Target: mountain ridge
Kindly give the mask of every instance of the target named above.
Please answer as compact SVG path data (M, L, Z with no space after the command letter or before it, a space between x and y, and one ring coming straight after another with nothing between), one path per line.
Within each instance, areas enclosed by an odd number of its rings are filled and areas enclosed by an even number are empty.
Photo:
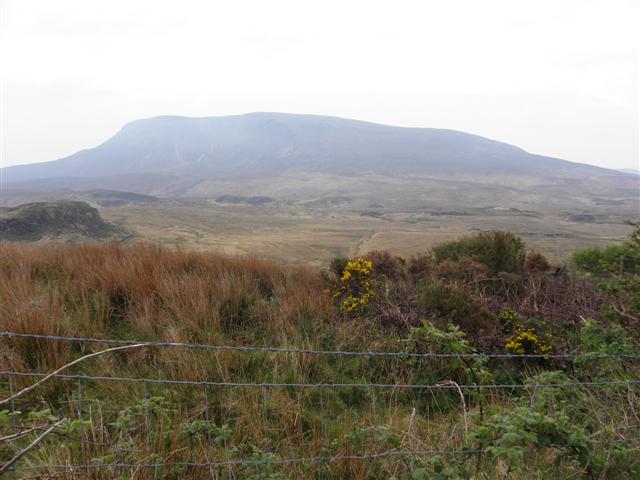
M256 112L242 115L197 117L165 115L135 120L126 124L114 135L96 147L85 149L63 158L41 163L2 168L3 182L9 183L65 177L79 177L94 178L146 173L195 178L229 178L246 175L275 175L290 172L321 172L339 174L373 173L393 176L410 174L443 175L531 175L541 177L574 177L603 176L624 178L627 174L590 165L529 153L519 147L480 136L450 129L400 127L330 116L268 112Z

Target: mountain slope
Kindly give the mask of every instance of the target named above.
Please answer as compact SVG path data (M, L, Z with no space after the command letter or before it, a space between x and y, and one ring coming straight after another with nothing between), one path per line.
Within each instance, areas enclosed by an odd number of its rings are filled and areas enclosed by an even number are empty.
M288 172L321 172L331 174L367 174L400 175L415 174L438 175L496 175L575 178L598 177L623 180L629 177L622 173L548 157L530 154L520 148L474 135L451 130L395 127L333 117L276 113L254 113L245 115L198 118L164 116L130 122L103 144L55 161L2 169L3 181L8 183L67 177L97 178L151 174L176 178L225 178L250 175L276 175Z

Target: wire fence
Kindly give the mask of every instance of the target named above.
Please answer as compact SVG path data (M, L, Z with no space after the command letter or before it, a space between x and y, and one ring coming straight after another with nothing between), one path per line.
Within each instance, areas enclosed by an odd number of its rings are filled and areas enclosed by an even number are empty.
M74 437L58 432L53 433L76 439L80 446L78 455L67 458L65 462L45 461L21 461L12 465L10 470L15 478L39 478L39 474L34 477L17 477L25 472L47 471L46 477L93 478L91 471L106 471L115 476L118 471L153 471L151 476L137 475L141 478L156 478L174 475L177 469L184 471L203 470L202 478L236 478L219 474L218 470L233 468L283 467L289 465L321 465L339 462L372 462L387 459L401 459L412 462L439 456L481 456L485 450L464 448L424 449L414 444L414 439L392 449L378 447L375 451L360 453L343 452L323 453L327 445L314 445L313 449L318 455L284 456L279 454L277 446L269 445L268 434L257 459L255 453L247 457L200 461L167 460L158 461L153 454L157 425L153 425L153 415L149 412L152 398L149 388L202 388L204 394L202 407L197 415L210 422L209 388L228 389L254 389L261 393L263 430L273 429L268 411L267 392L278 389L315 390L320 392L318 410L323 410L323 392L333 390L364 389L370 392L381 389L393 392L403 390L423 392L458 391L462 401L462 415L466 429L466 415L465 394L488 390L532 390L545 389L619 387L635 390L640 384L638 379L577 381L548 383L473 383L461 384L450 381L428 384L368 382L340 383L264 382L198 380L61 373L48 373L5 369L0 372L0 377L7 379L12 413L20 410L13 398L19 382L51 376L51 382L75 382L76 388L68 391L68 420L78 420L79 430ZM608 360L621 363L640 360L640 355L581 355L574 353L543 355L482 354L478 353L456 354L372 351L336 351L290 348L254 347L165 342L141 342L130 340L97 339L9 332L1 332L0 337L10 342L17 339L36 341L74 343L113 346L138 345L142 348L191 349L218 352L228 351L241 353L286 354L313 356L380 358L412 358L450 360L469 358L523 360L532 359L572 361L578 359ZM103 442L114 455L96 460L92 456L100 442L84 430L87 419L91 421L96 414L92 407L92 399L85 395L87 386L92 385L93 389L102 382L141 386L143 390L144 426L147 440L137 448L123 448ZM18 439L8 435L0 439L0 456L4 445ZM18 432L22 428L14 423L16 417L12 415L12 429ZM318 440L327 440L328 435L321 430ZM413 433L404 431L403 436L410 439ZM134 462L127 456L139 453ZM36 433L42 431L48 424L35 429ZM208 442L214 443L208 431ZM193 448L186 444L179 449ZM376 402L376 396L372 394L372 402Z
M272 389L273 388L310 388L325 389L364 388L435 390L502 389L512 390L519 389L559 388L580 387L615 386L627 386L640 385L640 380L606 380L575 382L549 383L483 384L456 384L444 383L430 384L376 383L272 383L200 381L106 376L54 374L52 378L76 381L96 381L119 382L165 385L205 386L216 387ZM28 372L0 371L0 375L4 376L25 377L45 377L49 375L44 373Z
M457 359L466 358L511 359L549 359L570 360L578 358L630 360L640 360L640 354L626 354L622 355L600 354L587 355L573 353L551 354L520 354L448 353L415 352L403 351L387 352L381 351L335 351L289 348L234 346L171 342L155 342L131 340L123 340L88 338L6 332L0 332L0 337L9 338L21 338L68 342L75 342L89 344L120 345L142 345L147 347L170 348L178 348L217 351L226 351L264 353L282 353L331 356L380 357Z

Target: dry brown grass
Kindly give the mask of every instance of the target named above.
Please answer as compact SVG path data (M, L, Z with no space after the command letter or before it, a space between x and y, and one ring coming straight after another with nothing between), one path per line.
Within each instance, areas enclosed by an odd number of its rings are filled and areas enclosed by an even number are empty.
M290 346L328 350L401 350L407 345L396 329L384 329L374 317L348 319L339 315L324 287L320 272L307 266L288 266L272 261L207 252L193 252L142 244L48 245L0 243L0 331L86 337L265 346ZM357 389L274 389L202 388L198 386L150 385L146 393L139 384L99 381L84 382L84 418L92 420L83 437L90 442L83 453L78 443L50 440L29 458L32 464L73 463L110 454L114 445L134 447L135 451L114 459L126 461L219 461L229 454L230 446L250 445L257 457L271 451L283 458L319 456L333 443L331 454L348 455L390 450L455 450L462 446L463 431L458 392ZM352 383L357 382L410 383L438 368L437 363L411 364L405 360L336 358L289 354L251 354L175 349L147 348L102 356L74 368L74 374L240 382ZM14 338L0 342L2 370L49 372L86 352L101 348L74 343ZM323 465L290 465L277 470L288 478L406 478L414 465L409 459L397 458L374 462L344 461ZM20 400L17 407L26 411L51 408L58 414L77 416L78 396L75 383L55 380ZM176 472L164 469L155 478L271 478L260 468L199 469ZM218 426L229 424L233 432L224 443L212 443L206 435L184 436L180 427L209 418ZM573 465L553 466L553 457L543 450L530 454L542 471L577 475ZM88 478L154 478L152 469L114 471L90 470ZM151 415L151 427L143 415L130 413L147 396L163 398L167 405ZM132 416L133 429L122 432L112 425L122 412ZM512 400L497 393L491 397L493 411L507 407ZM32 378L15 379L14 389L31 384ZM253 453L245 449L231 456L245 459ZM469 402L469 414L478 413L477 403ZM485 458L483 468L490 472L493 465ZM391 259L378 253L379 264ZM621 403L620 411L637 410ZM8 393L4 382L0 394ZM490 473L485 478L501 478Z
M305 267L286 267L271 261L247 257L234 257L217 253L189 252L146 245L124 247L116 243L68 246L62 245L38 246L27 244L1 243L0 248L0 303L2 310L0 328L4 330L52 335L107 337L113 336L179 342L214 342L227 333L232 336L248 327L255 329L261 324L270 329L276 329L283 340L293 341L297 331L295 325L313 318L316 323L326 322L330 316L330 304L321 290L317 272ZM49 347L35 355L42 368L52 367L65 359Z

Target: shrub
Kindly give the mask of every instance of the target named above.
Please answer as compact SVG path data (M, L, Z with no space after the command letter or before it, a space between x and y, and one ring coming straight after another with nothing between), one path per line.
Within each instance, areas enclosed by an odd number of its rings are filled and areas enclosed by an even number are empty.
M554 337L559 334L563 339L568 331L577 331L581 317L601 318L600 312L603 306L610 300L609 296L597 290L593 280L588 278L577 278L567 275L540 274L534 277L503 273L499 275L501 282L489 285L485 284L482 293L483 300L488 309L498 313L507 309L517 313L519 318L526 322L535 319L539 322L543 319L546 326L553 330ZM538 325L522 325L528 327L538 327Z
M480 301L472 295L467 289L454 283L447 283L441 280L433 280L424 284L418 291L418 306L433 319L439 321L443 324L452 323L458 326L472 338L476 340L483 336L494 334L498 331L499 325L497 317L484 307Z
M514 334L507 338L505 345L505 349L511 353L516 354L547 354L551 352L552 348L549 344L540 338L533 329L517 327Z
M375 280L370 278L373 271L373 261L359 257L355 259L347 261L345 266L339 278L338 283L333 292L333 297L339 300L339 307L342 312L353 315L362 313L369 307L371 298L376 294L374 288L376 284Z
M500 231L492 231L464 237L459 240L444 243L436 246L432 249L436 260L440 262L446 259L459 260L464 257L469 257L485 265L493 275L502 271L511 272L522 272L524 257L524 244L520 238L508 232Z
M347 257L335 257L330 264L330 269L337 277L341 277L349 260Z
M366 254L365 258L370 261L375 265L375 276L384 276L390 280L397 280L403 276L404 272L402 263L399 257L392 255L388 250L380 251L372 251Z
M627 221L627 223L633 228L632 232L629 234L628 241L632 248L639 252L640 252L640 222Z
M576 366L580 367L581 373L593 378L609 379L622 376L624 370L624 364L615 358L607 358L607 356L630 355L636 353L632 339L621 325L615 324L608 326L602 325L592 319L588 319L583 322L580 332L579 341L580 356L576 359Z
M545 272L551 269L551 265L546 257L542 253L535 251L533 251L528 254L526 258L524 267L526 272L532 274Z
M533 449L542 449L551 448L557 451L556 464L563 459L568 459L590 470L592 461L591 453L593 446L588 434L584 429L577 425L566 411L558 408L547 411L538 408L534 409L528 405L518 406L503 413L493 415L480 425L468 435L468 440L475 448L484 449L492 458L505 460L510 470L522 472L526 471L525 453Z
M459 280L465 282L474 281L480 279L485 278L488 270L485 265L468 257L463 257L458 260L446 259L438 264L436 273L439 278L450 280Z
M605 294L610 296L611 301L603 309L603 317L626 324L640 330L640 275L623 274L625 275L610 278L600 283L600 290Z
M582 271L598 275L617 274L629 273L636 274L640 274L640 250L636 249L631 242L623 242L625 243L614 245L610 245L603 248L597 247L593 247L577 251L573 256L573 262L578 269Z
M422 353L451 354L472 354L478 352L467 339L465 333L456 326L448 323L446 330L438 328L424 319L422 325L411 329L408 340L412 346L412 351ZM447 358L440 366L441 372L437 372L440 376L440 380L455 380L463 384L476 383L488 383L493 381L493 377L487 365L489 359L479 356L463 358Z
M611 421L611 411L601 419L605 424L597 424L598 408L610 407L614 390L609 390L600 396L592 391L587 391L571 384L574 380L561 371L547 371L527 378L524 383L536 388L528 395L524 395L515 402L514 406L477 423L467 437L468 447L483 449L494 459L499 459L506 463L510 473L531 471L528 457L536 450L550 452L555 451L555 467L565 462L578 466L581 472L580 478L638 478L639 466L625 436L611 435L612 430L608 425ZM567 385L560 388L542 388L546 385ZM623 392L619 399L624 403L627 392Z
M429 254L417 254L410 257L407 263L407 271L414 280L418 280L429 276L433 271L435 267L435 260L433 256Z

